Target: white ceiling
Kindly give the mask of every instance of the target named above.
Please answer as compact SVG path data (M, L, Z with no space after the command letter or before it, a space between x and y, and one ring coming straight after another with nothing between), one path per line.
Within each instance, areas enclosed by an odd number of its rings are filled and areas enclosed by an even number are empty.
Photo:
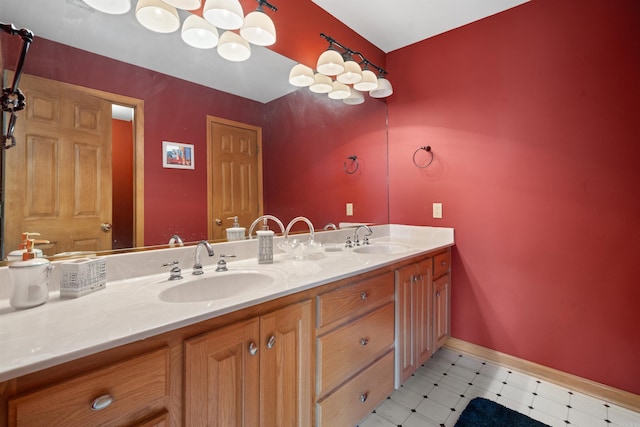
M311 0L315 3L386 53L409 45L484 18L524 3L530 0Z
M13 24L19 28L29 28L38 37L42 37L213 88L265 103L298 89L288 84L288 73L295 62L266 48L252 45L252 57L244 63L233 63L220 58L214 50L198 50L183 43L178 32L166 35L149 32L136 22L133 11L125 15L109 15L95 11L80 0L0 0L0 21ZM389 52L521 4L528 0L311 0L385 52ZM187 13L180 11L182 19Z

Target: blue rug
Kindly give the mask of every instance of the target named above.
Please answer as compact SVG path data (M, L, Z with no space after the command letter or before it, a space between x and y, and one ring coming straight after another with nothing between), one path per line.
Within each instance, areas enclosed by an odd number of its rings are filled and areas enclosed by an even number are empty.
M520 413L503 406L495 402L482 398L474 398L469 403L460 416L454 427L549 427L549 426Z

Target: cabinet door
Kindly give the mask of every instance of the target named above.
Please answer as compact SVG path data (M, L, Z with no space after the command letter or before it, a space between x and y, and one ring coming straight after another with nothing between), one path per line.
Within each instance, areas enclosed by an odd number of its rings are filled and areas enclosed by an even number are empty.
M192 426L233 427L254 427L259 424L260 374L259 354L265 350L259 347L259 318L254 318L185 341L185 425Z
M435 350L439 349L446 341L450 334L450 275L446 274L435 281L433 290L434 300L434 325L433 330L434 332Z
M408 379L417 367L413 349L412 317L413 311L412 294L413 280L416 270L415 266L412 265L396 270L396 367L396 388L398 387Z
M312 358L311 301L300 302L260 317L261 377L260 386L260 426L267 427L307 427L311 425L311 408L312 394L311 375L313 375Z
M431 271L432 259L416 264L417 272L414 277L412 301L413 307L413 330L414 348L416 363L416 369L426 361L431 356L433 351L432 338L432 302L431 279L430 275Z

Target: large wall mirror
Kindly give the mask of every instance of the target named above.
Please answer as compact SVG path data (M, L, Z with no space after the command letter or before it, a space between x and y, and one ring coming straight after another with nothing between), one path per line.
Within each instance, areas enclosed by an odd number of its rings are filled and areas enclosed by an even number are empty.
M0 0L0 19L19 28L30 28L36 35L25 64L28 108L18 114L19 147L3 151L2 187L3 221L20 207L29 220L39 216L47 221L33 230L28 220L17 226L3 223L2 257L18 245L22 231L38 232L53 243L42 246L46 254L164 245L177 233L185 242L211 239L211 229L231 227L228 216L246 209L241 200L223 199L222 212L212 212L212 196L220 177L238 180L259 173L260 192L256 213L271 213L286 223L297 215L307 216L319 230L327 223L352 222L388 223L387 154L387 109L385 101L368 98L364 104L353 106L288 85L288 72L295 62L268 49L252 45L252 56L247 62L233 63L220 58L214 50L199 50L185 45L178 32L158 35L139 26L131 10L127 15L106 15L88 8L81 0ZM249 174L221 174L226 165L212 164L211 141L221 127L255 130L259 143L256 153L261 162ZM54 103L72 95L77 88L88 97L86 107L74 107L70 119L76 128L69 136L52 137L33 124L61 114ZM96 232L107 236L105 246L97 247L92 239L84 239L61 212L61 198L72 199L72 215L94 219L90 227L112 226ZM15 67L21 39L3 34L0 40L2 68L10 71ZM176 167L167 164L167 152L163 143L173 143L177 153L186 151L189 162L176 158ZM68 244L46 235L56 220L58 229L67 229ZM101 162L107 162L111 174L108 185L95 173ZM112 117L111 104L133 108L133 115ZM108 148L95 148L87 137L109 139ZM94 208L107 198L111 206L99 214ZM346 203L353 204L353 216L346 215ZM105 109L96 99L109 101ZM54 84L60 92L49 92ZM247 218L240 225L249 227ZM62 145L72 146L67 153Z

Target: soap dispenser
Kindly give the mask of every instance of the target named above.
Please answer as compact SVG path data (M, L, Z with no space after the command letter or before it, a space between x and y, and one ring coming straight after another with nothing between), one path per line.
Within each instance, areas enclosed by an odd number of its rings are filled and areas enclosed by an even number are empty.
M246 228L239 225L238 216L233 216L226 219L233 219L233 227L228 228L226 229L227 241L236 241L245 239L245 232Z
M23 260L23 256L27 251L27 247L29 240L33 240L33 244L44 243L50 243L46 240L35 240L31 239L31 236L39 236L39 233L29 232L23 232L21 235L21 243L18 249L10 252L7 256L7 261L10 262L20 261ZM42 258L43 256L42 250L32 247L30 252L34 253L33 258Z
M49 292L49 278L52 267L47 259L40 257L39 259L33 247L35 243L35 239L27 239L25 251L22 255L22 261L17 261L9 264L9 273L12 285L11 297L9 302L11 306L17 309L21 309L35 307L43 304L48 300Z
M263 221L263 226L262 230L255 231L258 237L258 264L273 264L273 238L275 233L268 228L267 221L267 217Z

